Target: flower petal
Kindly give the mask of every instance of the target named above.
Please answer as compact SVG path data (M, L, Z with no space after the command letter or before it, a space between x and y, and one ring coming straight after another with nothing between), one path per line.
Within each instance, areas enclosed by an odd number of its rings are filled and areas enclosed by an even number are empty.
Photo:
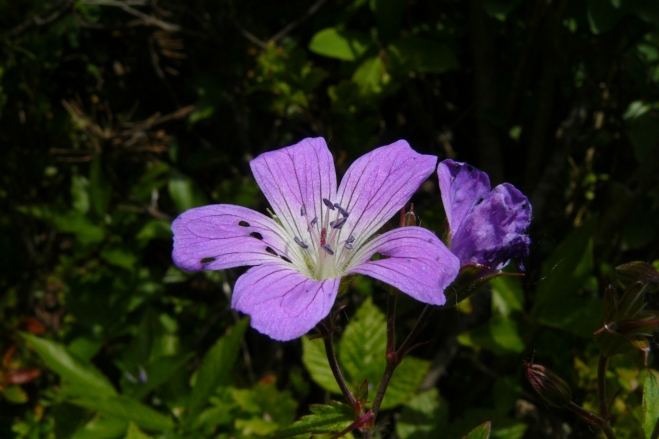
M448 222L451 235L451 240L457 234L462 223L465 217L475 205L487 196L490 191L490 183L489 178L486 173L474 168L473 166L447 159L441 162L438 167L438 173L441 195Z
M265 264L250 269L237 280L232 299L232 308L250 315L252 327L276 340L285 341L300 337L313 328L322 319L329 314L337 294L340 278L317 281L311 279L290 268L272 264Z
M450 248L461 260L462 266L477 264L485 265L493 269L499 269L506 265L510 259L520 258L529 254L530 238L525 233L530 224L531 216L531 207L526 196L513 186L507 183L495 187L482 203L478 204L464 220L462 226L454 237Z
M356 160L347 171L341 183L337 195L339 204L350 213L348 221L341 231L340 240L353 236L356 240L354 246L358 247L364 242L409 201L410 198L428 176L434 171L437 160L435 156L417 154L404 139L392 144L378 148Z
M301 216L301 209L304 204L310 221L315 217L322 219L327 208L322 201L323 197L334 201L336 188L336 174L332 157L323 138L307 138L294 145L274 151L263 153L250 162L251 169L257 182L285 229L300 238L307 236L307 220Z
M268 262L288 264L282 257L295 261L299 260L298 249L288 244L282 235L281 228L271 219L255 211L239 206L221 204L190 209L179 216L172 224L172 230L174 234L173 261L179 268L190 271L209 270L217 270L245 265L254 265Z
M446 300L443 291L457 277L460 267L460 260L447 249L440 239L428 230L418 227L403 227L388 232L378 236L361 248L355 256L355 264L347 273L358 273L370 276L390 284L407 294L422 302L435 305L443 305ZM371 256L377 252L384 257L375 261L370 261Z

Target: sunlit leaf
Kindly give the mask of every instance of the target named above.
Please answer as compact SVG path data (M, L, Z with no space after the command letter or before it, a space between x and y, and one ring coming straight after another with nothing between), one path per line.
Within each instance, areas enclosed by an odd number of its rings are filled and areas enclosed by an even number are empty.
M339 30L335 28L326 28L315 34L309 44L309 50L323 56L349 61L354 61L366 52L370 44L370 39L367 34L355 31Z
M642 423L646 438L650 438L659 421L659 381L656 374L652 369L648 369L645 382L643 389L642 414Z
M349 406L332 400L329 405L310 405L311 414L303 417L291 425L277 432L271 439L281 439L305 433L314 433L337 432L341 431L351 424L355 419L355 414Z
M468 435L464 436L464 439L488 439L490 436L491 426L491 422L489 421L472 430Z
M307 337L302 337L303 352L302 361L314 381L323 388L335 394L341 394L341 391L330 368L324 347L324 343L322 339L317 339L311 340Z

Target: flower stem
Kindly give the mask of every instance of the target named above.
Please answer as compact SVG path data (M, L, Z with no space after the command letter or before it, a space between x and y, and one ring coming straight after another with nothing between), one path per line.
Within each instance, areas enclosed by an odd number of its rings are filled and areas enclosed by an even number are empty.
M414 340L432 312L432 308L429 304L425 307L412 330L398 350L395 350L394 329L394 319L396 304L396 296L390 294L387 309L387 340L386 367L379 387L371 409L374 419L376 418L389 383L395 370L409 350ZM371 435L371 431L364 431L364 439L370 439Z
M598 366L598 392L600 408L600 416L608 423L609 416L608 409L607 399L606 394L606 385L605 381L606 377L606 371L608 363L608 359L605 355L600 355Z
M334 349L333 342L333 335L331 329L330 331L323 321L318 326L322 335L329 364L335 379L344 396L347 400L352 409L359 413L361 410L361 406L357 401L355 397L348 387L343 376L338 363ZM331 313L328 317L331 328Z
M584 409L578 405L571 401L565 407L570 410L574 412L580 416L587 422L592 425L600 427L604 433L607 439L617 439L611 428L608 422L604 419Z

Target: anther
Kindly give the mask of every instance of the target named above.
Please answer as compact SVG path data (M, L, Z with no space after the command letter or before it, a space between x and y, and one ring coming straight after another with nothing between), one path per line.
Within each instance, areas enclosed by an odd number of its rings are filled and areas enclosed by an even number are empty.
M321 247L329 254L332 255L334 255L334 251L330 248L329 244L326 244Z
M310 225L311 223L311 226L315 226L317 224L318 220L318 218L316 217L311 221Z
M350 244L354 242L355 240L354 236L351 235L346 241L347 244Z
M334 207L338 209L342 216L346 218L349 216L349 213L344 209L337 203L336 204L335 202Z
M301 247L304 249L307 249L309 246L302 241L301 240L300 238L296 237L294 237L295 242Z
M353 249L353 245L350 243L346 242L345 247L346 249L351 250Z
M303 205L301 207L301 216L305 216L306 214L306 207L307 206Z
M340 229L346 222L347 221L347 217L344 217L337 220L331 224L332 228L336 229Z
M329 199L325 198L324 198L322 200L325 205L332 210L334 210L334 205Z

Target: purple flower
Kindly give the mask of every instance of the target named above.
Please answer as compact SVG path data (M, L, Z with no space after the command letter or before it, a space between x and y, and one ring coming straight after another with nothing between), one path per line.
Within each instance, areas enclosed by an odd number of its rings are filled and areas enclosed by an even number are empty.
M322 138L309 138L289 147L262 154L250 163L254 175L276 215L273 219L244 207L229 205L212 205L189 210L178 217L172 225L174 236L173 260L178 267L189 271L216 270L245 265L254 265L237 280L232 297L232 307L251 316L251 324L257 330L277 340L289 340L303 335L329 314L336 297L341 277L350 274L364 274L388 283L422 302L439 305L446 301L442 291L456 278L460 262L433 233L418 227L406 227L375 235L385 222L403 207L419 186L434 170L436 157L417 154L403 140L374 150L358 159L347 171L337 191L333 158ZM377 252L383 257L371 262L371 257Z
M479 265L487 267L491 270L500 270L512 259L516 259L529 255L530 238L525 234L531 220L531 207L527 199L518 189L507 183L501 184L490 191L490 183L487 174L469 165L448 159L439 163L438 172L441 194L450 230L449 249L461 260L461 267Z

